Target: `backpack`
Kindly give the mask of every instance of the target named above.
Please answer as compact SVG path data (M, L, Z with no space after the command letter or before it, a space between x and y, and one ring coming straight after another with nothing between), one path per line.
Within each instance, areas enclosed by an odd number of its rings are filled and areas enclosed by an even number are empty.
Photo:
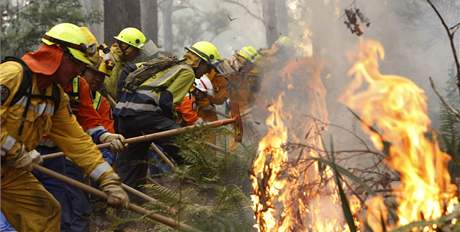
M135 70L129 73L124 81L124 85L123 86L122 91L132 93L139 88L140 85L157 73L162 71L175 65L183 61L178 59L174 56L166 56L162 57L154 58L150 60L145 62L139 67Z
M14 57L9 56L0 62L3 63L9 61L17 62L22 65L23 71L23 77L18 90L13 97L11 103L10 101L9 107L15 104L21 99L25 96L27 97L27 101L24 109L28 109L30 105L30 99L32 98L45 99L49 99L53 100L54 104L54 114L59 107L60 101L60 91L58 85L53 83L52 96L49 96L32 94L32 72L25 62L21 59ZM21 135L23 130L24 121L23 119L19 128L19 135ZM23 114L23 118L27 117L28 110L24 110Z

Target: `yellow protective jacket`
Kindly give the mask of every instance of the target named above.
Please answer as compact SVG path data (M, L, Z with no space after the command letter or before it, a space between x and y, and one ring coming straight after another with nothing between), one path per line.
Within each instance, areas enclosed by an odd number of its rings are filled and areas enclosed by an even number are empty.
M123 67L123 63L120 61L116 62L115 63L113 69L110 76L105 78L104 81L104 86L107 91L107 92L113 99L117 100L118 88L118 84L119 76Z
M110 53L104 56L104 60L106 68L111 71L110 72L110 76L104 79L104 86L107 91L107 92L113 99L118 100L117 98L118 90L118 84L119 76L123 68L125 63L121 60L121 56L122 52L117 43L114 43L110 48Z
M19 153L23 144L27 152L33 150L45 134L51 140L77 165L83 170L85 174L89 175L96 180L102 180L115 173L108 163L104 161L100 152L92 141L90 136L85 133L71 113L69 105L69 99L61 87L58 87L60 96L59 106L55 112L53 99L36 98L32 97L29 103L28 111L24 119L24 112L27 102L27 96L25 96L15 103L11 104L12 98L19 89L23 76L23 69L20 63L10 61L0 64L0 87L2 96L0 109L1 123L1 152L2 160L14 160ZM32 95L43 95L38 91L37 81L37 77L34 73L32 76ZM53 85L46 87L45 96L52 96L53 89ZM23 125L22 133L19 133L19 128L22 123Z
M172 103L171 110L181 103L194 82L195 76L193 69L189 65L183 64L175 65L165 70L158 72L141 84L133 94L122 93L118 102L114 110L114 115L119 116L125 116L136 115L147 112L161 112L162 110L159 105L161 104L160 93L162 89L169 91L172 96Z

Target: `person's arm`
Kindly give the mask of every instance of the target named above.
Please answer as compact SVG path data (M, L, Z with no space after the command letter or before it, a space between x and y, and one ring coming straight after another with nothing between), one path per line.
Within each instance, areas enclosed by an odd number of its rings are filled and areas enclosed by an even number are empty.
M125 206L130 202L126 194L120 187L121 182L120 179L109 164L104 160L101 153L92 141L90 136L84 132L82 128L78 124L75 118L71 114L68 104L68 97L61 90L61 101L57 110L52 118L52 127L48 136L76 165L82 169L85 174L90 176L94 180L98 181L101 189L109 195L108 202L112 204L121 204Z
M217 75L212 81L212 82L214 89L214 96L208 95L208 97L211 103L216 105L220 105L224 103L228 98L228 83L226 79L222 76L221 75Z
M108 129L103 126L104 122L102 117L96 110L93 105L93 100L90 88L88 83L83 78L79 78L79 96L80 101L78 107L79 109L77 115L76 113L78 123L82 126L85 131L89 134L96 143L111 143L110 149L115 150L121 150L125 148L124 142L125 138L121 135L112 133L108 131Z
M2 125L0 128L1 139L0 140L1 148L0 152L2 157L14 158L14 157L18 156L23 146L22 142L18 141L14 136L9 133L5 125L9 107L14 96L19 89L23 76L22 68L20 64L15 62L7 62L0 64L0 114L1 120L0 124Z
M195 76L192 69L182 69L176 74L177 76L167 89L168 91L172 93L173 97L173 103L174 105L178 105L184 98L189 91L194 81Z
M79 87L78 91L79 97L78 112L75 113L78 122L85 132L91 136L96 141L98 141L100 135L108 131L103 127L103 123L101 115L94 109L93 104L93 100L91 95L91 91L89 85L86 80L80 77L77 77L79 82Z

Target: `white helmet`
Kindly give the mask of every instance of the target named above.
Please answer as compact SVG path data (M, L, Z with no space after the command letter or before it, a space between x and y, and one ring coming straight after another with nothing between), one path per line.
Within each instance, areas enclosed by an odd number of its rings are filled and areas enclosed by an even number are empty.
M200 78L196 79L195 80L195 88L196 88L201 91L211 96L214 96L214 92L212 83L206 75L205 75Z

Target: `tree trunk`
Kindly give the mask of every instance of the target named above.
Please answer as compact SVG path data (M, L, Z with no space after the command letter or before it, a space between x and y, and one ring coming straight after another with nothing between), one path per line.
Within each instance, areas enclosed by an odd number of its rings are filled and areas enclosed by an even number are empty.
M80 2L82 6L85 11L85 13L88 13L94 10L98 10L102 15L104 11L104 4L103 0L80 0ZM90 24L89 27L91 31L96 37L100 43L105 42L103 41L104 37L104 26L102 22L100 23Z
M276 1L276 7L275 5L276 11L276 18L277 24L276 22L277 32L281 34L286 35L288 34L288 12L287 5L286 1L278 1L280 0ZM276 36L279 37L279 36L280 35Z
M163 29L163 33L164 37L163 41L164 45L164 50L168 52L172 52L173 48L174 38L172 27L173 27L172 23L173 7L173 0L163 1L162 11Z
M148 38L154 42L156 44L158 44L158 4L157 0L142 0L140 1L141 11L141 20L142 30Z
M104 38L106 42L110 44L114 41L113 36L117 35L121 30L127 27L135 27L141 30L141 23L140 0L104 0Z
M279 36L279 34L277 26L276 3L277 0L263 0L262 2L263 16L265 23L266 35L267 45L270 46Z

